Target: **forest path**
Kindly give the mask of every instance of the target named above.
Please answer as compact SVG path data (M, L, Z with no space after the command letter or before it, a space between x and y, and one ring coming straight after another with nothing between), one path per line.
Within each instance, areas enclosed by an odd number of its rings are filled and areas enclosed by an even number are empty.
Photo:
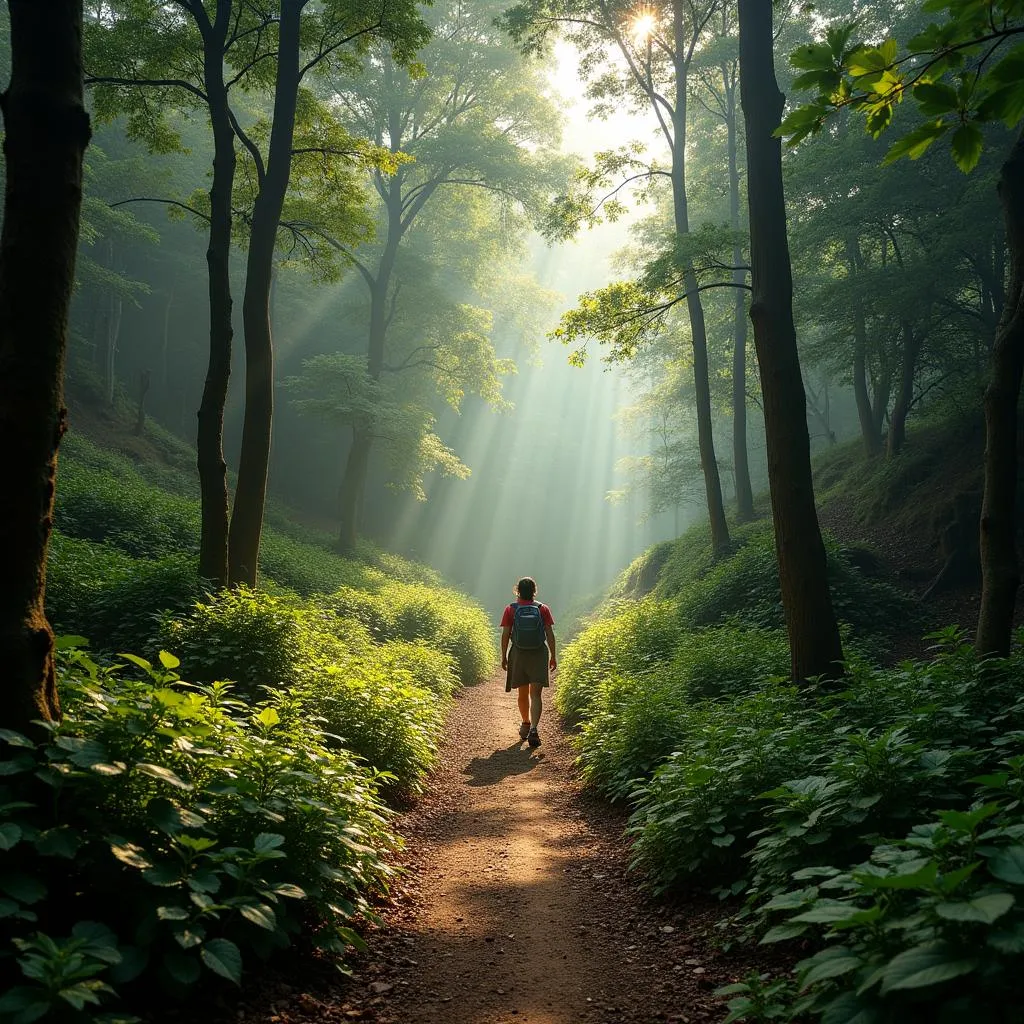
M579 1021L721 1021L725 1009L711 994L714 987L734 980L740 967L709 947L708 935L719 912L713 905L668 909L645 902L626 873L628 855L621 837L622 819L581 796L569 743L550 710L541 721L542 746L534 750L517 740L518 717L514 698L497 679L464 691L456 702L429 795L402 821L409 848L403 860L407 870L381 928L367 936L372 947L341 1009L347 1018L406 1024L443 1021L449 1024L560 1024Z

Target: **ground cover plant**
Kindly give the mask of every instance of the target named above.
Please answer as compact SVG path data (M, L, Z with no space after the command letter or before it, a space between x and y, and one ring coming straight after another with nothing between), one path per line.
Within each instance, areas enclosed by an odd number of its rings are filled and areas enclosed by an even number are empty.
M789 684L786 641L774 621L772 568L763 529L746 527L732 556L717 563L701 558L700 539L682 538L683 558L666 557L652 598L611 601L564 653L558 705L579 724L576 740L584 780L611 799L630 802L634 863L653 888L665 893L700 887L732 901L728 941L803 942L805 953L793 976L753 976L725 990L731 1021L820 1020L833 1024L871 1024L978 1019L1009 1022L1024 996L1019 967L1024 927L1017 921L1024 822L1020 777L1024 767L1024 705L1017 690L1024 675L1024 633L1008 660L979 660L956 628L931 635L934 658L887 667L855 655L840 686ZM831 576L836 605L858 618L856 636L877 636L904 601L878 580L866 580L833 546Z
M4 989L0 1012L14 1021L77 1019L74 1012L95 1009L151 987L176 998L214 975L239 984L243 971L299 937L340 953L360 941L349 925L368 909L367 898L386 887L390 872L382 856L397 843L375 771L331 740L294 697L275 692L256 704L240 701L227 684L187 685L176 674L177 660L164 652L155 667L137 657L104 667L77 648L62 652L60 685L65 717L38 740L7 731L0 736L3 747L1 906L6 933L14 940L0 959Z

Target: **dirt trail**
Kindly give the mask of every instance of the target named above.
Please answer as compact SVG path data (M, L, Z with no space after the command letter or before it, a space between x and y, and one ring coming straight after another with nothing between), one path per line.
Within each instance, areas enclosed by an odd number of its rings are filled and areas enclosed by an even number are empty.
M534 750L518 741L515 702L498 680L464 691L455 707L430 795L406 816L403 829L410 846L404 862L408 872L381 929L368 936L372 951L341 1006L324 1007L320 1020L340 1018L409 1024L444 1021L453 1024L561 1024L578 1021L653 1021L704 1022L721 1020L725 1012L710 990L735 979L743 968L722 958L707 942L717 911L707 905L671 910L644 903L626 872L626 852L620 838L622 821L580 797L570 749L552 713L541 722L542 746Z

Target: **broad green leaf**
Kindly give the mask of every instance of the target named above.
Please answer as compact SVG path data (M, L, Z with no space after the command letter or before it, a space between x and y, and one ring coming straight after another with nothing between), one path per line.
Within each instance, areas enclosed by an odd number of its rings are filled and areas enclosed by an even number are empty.
M265 904L242 906L239 910L242 917L259 927L271 931L275 930L277 926L276 916L272 908Z
M111 851L117 859L129 866L142 870L148 870L153 866L147 857L143 849L134 844L128 843L115 843L110 846Z
M4 729L0 729L0 740L12 746L24 748L33 749L35 745L32 741L22 734L12 730Z
M254 851L258 853L267 853L283 845L285 841L285 837L279 834L265 833L261 833L256 838L254 844Z
M23 837L23 832L20 826L12 822L0 823L0 850L9 850L15 846Z
M157 909L157 915L160 920L171 920L175 921L188 920L190 914L186 908L178 906L162 906Z
M197 982L201 974L201 966L198 960L194 957L178 951L171 951L164 956L162 963L167 972L175 981L184 986L191 986Z
M771 928L760 940L760 944L767 944L792 939L804 934L807 930L807 925L790 922L785 922Z
M257 722L266 728L270 728L280 723L280 716L276 709L269 707L265 707L256 718Z
M83 842L82 837L77 830L65 825L49 829L39 834L34 843L37 850L45 856L57 856L72 860Z
M903 157L915 160L921 157L933 143L943 136L949 129L948 125L940 121L935 121L918 128L896 141L889 150L883 160L884 165L890 164Z
M992 923L1011 909L1015 901L1013 895L1006 893L993 893L977 896L969 900L944 902L937 905L935 909L939 916L949 920L988 923Z
M201 950L200 954L207 967L215 973L239 985L241 980L242 966L242 956L237 946L229 940L221 938L216 938L205 944Z
M31 905L45 898L48 890L45 884L35 876L20 872L7 872L0 875L0 890L21 903Z
M923 83L916 86L913 91L913 96L924 116L934 118L958 109L959 103L956 90L944 83Z
M976 957L964 957L943 942L929 942L911 948L897 955L889 964L886 970L881 990L883 996L892 991L926 987L970 973L979 965Z
M1001 849L988 859L987 866L989 873L1003 881L1013 884L1024 885L1024 845L1019 844Z
M159 659L164 668L170 670L176 669L181 666L180 659L168 652L161 650L159 653Z
M57 651L83 647L88 647L89 643L88 639L84 637L75 635L64 635L55 637L54 646Z
M800 978L800 990L803 991L820 981L840 976L861 967L863 962L857 955L847 950L828 950L835 955L818 959Z
M979 161L984 147L984 136L977 124L973 122L965 122L959 126L953 134L951 142L952 153L955 163L962 172L969 173L975 168Z
M183 780L175 773L164 766L143 762L138 762L134 768L139 771L150 776L182 790L189 790L193 788L191 784Z

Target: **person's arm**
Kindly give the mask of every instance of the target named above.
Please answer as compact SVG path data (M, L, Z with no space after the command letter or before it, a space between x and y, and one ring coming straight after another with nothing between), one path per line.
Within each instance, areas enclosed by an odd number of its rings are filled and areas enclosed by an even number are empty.
M507 655L511 634L511 628L506 626L502 628L501 643L501 649L502 653L501 662L501 667L504 671L508 669L508 659Z
M556 649L556 644L555 637L552 626L548 625L545 629L548 647L550 656L549 663L549 667L553 670L557 668Z

